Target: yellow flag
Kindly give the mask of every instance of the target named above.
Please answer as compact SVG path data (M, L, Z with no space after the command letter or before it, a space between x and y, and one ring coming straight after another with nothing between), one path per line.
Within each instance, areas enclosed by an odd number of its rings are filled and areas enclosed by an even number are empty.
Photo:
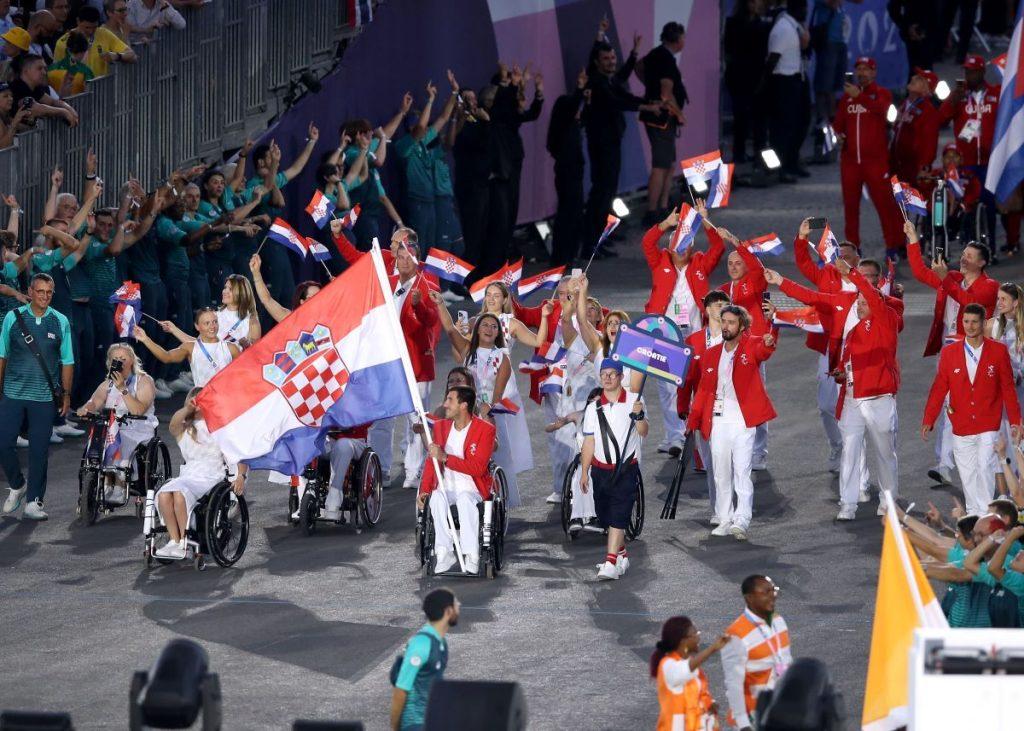
M862 731L890 731L909 724L909 657L916 627L949 627L946 619L907 537L896 520L891 498L886 494L890 507L884 533L862 719Z

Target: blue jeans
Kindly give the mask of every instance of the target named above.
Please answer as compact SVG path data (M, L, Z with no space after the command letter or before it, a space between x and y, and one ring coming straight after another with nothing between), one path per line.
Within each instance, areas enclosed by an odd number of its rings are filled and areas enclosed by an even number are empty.
M26 483L17 452L16 442L22 422L27 420L29 445L28 452L29 459L27 501L42 500L46 490L49 442L57 410L53 401L43 402L15 399L4 396L0 399L0 462L11 488L20 490Z

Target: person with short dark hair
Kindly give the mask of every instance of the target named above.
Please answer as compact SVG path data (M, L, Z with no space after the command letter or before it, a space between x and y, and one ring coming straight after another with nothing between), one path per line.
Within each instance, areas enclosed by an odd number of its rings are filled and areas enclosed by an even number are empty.
M728 722L740 731L751 731L756 725L754 714L758 695L762 690L771 690L793 662L788 627L782 616L775 611L776 599L779 589L769 576L754 574L745 578L740 587L746 605L744 611L725 631L732 640L720 651L729 709Z
M423 609L428 621L408 642L396 674L392 679L393 690L390 717L390 728L394 731L414 731L420 729L425 719L427 702L432 684L442 678L448 662L448 649L446 638L447 632L459 622L460 602L449 588L438 588L427 594L423 602Z
M810 102L803 62L803 52L809 45L809 34L802 25L807 15L807 0L787 0L785 11L778 13L770 31L768 41L768 56L763 68L763 76L759 86L767 91L766 99L770 102L770 141L780 160L779 179L786 184L796 182L796 176L806 177L810 174L800 166L800 148L806 133L809 117Z
M25 503L24 517L33 520L47 520L42 501L46 491L50 438L55 418L65 416L70 409L74 370L71 329L67 317L50 307L54 292L54 280L49 274L37 273L32 277L29 288L30 302L7 313L0 328L0 379L3 383L3 395L0 401L0 462L10 486L2 511L5 516L14 513ZM22 422L28 420L29 479L27 485L16 450L16 441Z
M45 63L40 56L33 54L22 54L14 65L17 76L9 85L14 97L15 104L27 108L29 119L34 120L46 117L60 117L71 127L76 127L79 121L78 114L71 106L50 94Z
M100 13L95 7L85 6L78 11L75 31L70 31L58 40L54 49L54 60L60 62L69 54L68 43L71 33L76 32L80 33L88 39L89 47L84 59L85 64L89 66L97 78L108 73L110 63L134 63L138 60L135 52L109 29L100 26L101 18Z
M673 616L662 625L661 638L657 643L649 663L651 677L656 679L660 711L655 731L691 730L707 729L717 727L718 705L710 694L708 680L701 666L732 639L725 633L704 649L700 649L700 632L689 618L684 616Z
M131 43L149 42L157 30L164 28L172 28L176 30L184 30L186 26L186 21L176 7L177 3L171 3L164 0L129 0L127 7L127 23L131 32Z
M89 41L83 34L77 31L71 31L67 39L67 53L62 60L54 62L48 66L47 75L50 86L58 91L58 96L62 98L75 94L79 94L85 92L86 82L95 78L94 72L84 60L89 49Z

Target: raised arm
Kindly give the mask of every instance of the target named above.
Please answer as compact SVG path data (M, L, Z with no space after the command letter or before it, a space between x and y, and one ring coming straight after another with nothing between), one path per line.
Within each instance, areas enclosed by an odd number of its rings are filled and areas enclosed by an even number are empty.
M399 126L411 108L413 100L411 93L407 91L404 95L398 112L382 127L384 134L387 139L393 138Z
M254 288L258 298L268 313L276 322L280 322L286 318L291 312L291 310L281 305L272 297L262 277L261 270L261 258L257 253L250 258L249 267L252 275Z
M456 361L462 363L468 353L470 342L456 326L439 291L431 290L429 294L430 298L436 305L440 324L442 329L450 339Z
M136 326L133 331L133 336L136 340L144 345L157 359L163 363L176 363L185 361L190 355L193 346L192 342L183 343L173 350L168 351L153 341L149 337L141 327Z
M1024 526L1017 525L1010 530L999 545L993 556L989 559L988 566L989 573L998 581L1002 580L1006 572L1005 565L1007 556L1011 547L1019 541L1024 534Z
M305 146L293 163L283 172L285 177L289 182L298 175L308 163L319 137L319 132L317 127L311 121L308 127L308 135Z
M344 233L344 225L340 219L334 219L329 222L333 240L339 253L348 264L353 264L366 254L358 250L349 240Z
M913 275L917 280L937 291L942 285L942 278L925 263L922 254L916 227L912 222L907 221L904 225L904 230L908 241L906 249L908 261ZM940 268L940 262L934 262L933 267Z
M587 318L587 298L589 282L585 274L580 276L578 292L575 297L575 309L579 333L591 354L595 354L602 346L601 336Z
M817 287L821 288L825 269L817 267L810 256L810 243L808 238L810 231L809 218L805 218L800 225L794 245L794 258L798 269L804 277L810 281Z
M548 342L548 328L549 316L553 311L553 305L549 300L541 305L542 315L536 334L530 329L516 317L509 321L509 333L518 341L529 347L538 348Z

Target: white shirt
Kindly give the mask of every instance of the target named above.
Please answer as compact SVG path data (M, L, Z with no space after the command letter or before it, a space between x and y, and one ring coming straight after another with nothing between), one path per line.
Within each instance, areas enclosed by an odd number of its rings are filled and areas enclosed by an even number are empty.
M691 291L686 276L688 265L677 271L677 277L673 293L668 306L667 315L672 321L688 332L698 327L701 321L699 309Z
M222 340L215 344L203 343L197 339L190 355L190 368L196 388L205 386L218 372L231 363L232 359L231 351L226 342Z
M249 316L241 317L237 311L222 308L216 312L218 320L218 336L221 340L225 340L236 343L240 340L249 336Z
M714 420L724 423L735 423L746 424L739 404L733 381L733 368L735 356L738 347L730 352L727 348L723 347L718 366L718 379L716 397L716 413L721 405L721 415L714 415Z
M639 453L640 439L635 426L631 429L632 420L629 415L640 396L622 388L623 397L613 403L605 401L604 395L587 405L584 412L583 427L583 436L593 436L595 444L594 453L594 461L613 466L617 462L610 437L608 443L611 454L605 451L596 407L601 406L611 432L619 446L622 460L629 458L636 459ZM628 444L626 440L626 433L630 434Z
M983 344L976 349L969 344L965 338L964 343L965 351L965 358L969 379L973 385L975 377L983 350Z
M682 693L686 684L697 677L697 670L690 668L690 658L683 658L679 660L671 658L665 658L661 664L661 668L665 684L669 691L677 695Z
M478 493L475 483L470 475L446 468L444 472L445 484L447 490L453 493L464 492L477 495ZM453 423L445 445L445 451L449 455L464 459L465 453L465 442L471 422L470 420L462 430L457 429Z
M768 54L778 53L780 57L772 73L776 75L793 75L801 73L802 66L799 25L795 19L786 12L781 12L777 18L770 32L768 44Z
M415 281L415 276L404 282L399 281L396 285L396 288L394 294L394 300L397 311L401 313L406 299Z
M177 30L183 30L186 26L186 21L179 11L171 6L164 8L161 0L156 0L151 9L145 6L141 0L129 0L127 10L127 22L136 27L146 27L158 19L162 19L171 27ZM148 36L138 33L132 33L129 40L133 43L145 40Z
M954 298L947 295L944 307L943 321L946 334L955 334L957 331L957 323L959 315L960 305ZM963 279L960 284L961 289L966 289Z
M857 292L857 287L853 282L846 279L841 279L841 291L846 292Z

